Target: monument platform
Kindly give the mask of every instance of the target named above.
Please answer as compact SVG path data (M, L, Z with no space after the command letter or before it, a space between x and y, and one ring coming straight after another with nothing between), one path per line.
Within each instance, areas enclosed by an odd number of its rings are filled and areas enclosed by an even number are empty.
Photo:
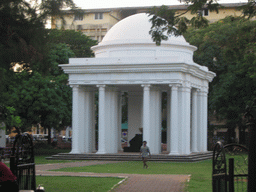
M50 157L46 157L46 159L51 160L101 160L112 161L110 160L117 161L139 161L141 160L140 155L139 153L131 153L120 152L116 154L98 154L94 153L82 154L60 153L55 155L53 155ZM151 161L161 161L182 162L196 162L204 160L211 159L213 154L211 150L207 152L197 153L192 153L188 155L170 155L163 153L164 154L152 155L150 156L152 157L147 160Z

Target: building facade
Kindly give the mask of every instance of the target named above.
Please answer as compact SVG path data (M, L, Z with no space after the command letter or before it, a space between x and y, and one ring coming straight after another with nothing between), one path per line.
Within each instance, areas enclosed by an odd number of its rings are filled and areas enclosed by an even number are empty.
M66 24L64 25L61 19L57 18L52 18L51 25L51 29L63 29L67 30L70 29L74 30L81 31L86 35L99 42L100 42L106 34L111 28L114 25L119 21L131 15L138 13L144 13L148 11L151 7L125 7L121 8L97 9L83 10L84 14L80 15L75 15L69 11L63 11L67 14L64 17ZM242 12L237 10L237 6L238 7L245 4L243 3L233 3L229 4L222 4L223 7L219 9L218 13L214 12L210 12L210 11L206 9L202 10L203 16L208 19L210 23L215 22L228 16L241 16ZM176 14L182 14L187 10L187 6L183 5L174 5L169 7L169 9L177 10ZM195 16L190 13L192 12L188 12L183 15L189 19Z

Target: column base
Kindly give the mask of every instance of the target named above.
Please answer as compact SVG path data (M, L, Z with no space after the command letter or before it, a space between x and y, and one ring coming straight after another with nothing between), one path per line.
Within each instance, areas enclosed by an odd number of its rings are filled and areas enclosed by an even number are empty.
M167 155L181 155L177 152L171 152Z
M72 154L80 154L82 153L78 150L73 150L69 153Z
M107 154L107 152L98 151L98 152L95 153L97 154Z

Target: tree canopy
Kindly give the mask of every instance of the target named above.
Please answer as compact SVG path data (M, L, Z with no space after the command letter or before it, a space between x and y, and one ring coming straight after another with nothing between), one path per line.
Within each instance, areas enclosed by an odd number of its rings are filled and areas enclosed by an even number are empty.
M237 126L242 126L243 113L245 112L245 107L250 104L256 96L256 70L255 72L256 64L256 38L255 34L256 30L256 21L245 20L241 18L228 17L210 25L206 28L197 30L193 29L188 30L184 35L189 43L198 47L198 49L194 55L194 62L207 66L209 69L217 74L210 86L209 99L209 109L211 113L215 115L220 119L225 119L228 128L233 129Z
M0 96L1 120L5 122L8 126L19 126L22 131L26 131L38 123L49 130L53 127L57 129L71 124L72 98L71 89L67 84L68 77L58 66L58 64L68 63L69 57L88 57L93 56L90 47L97 43L80 32L70 31L62 31L45 29L45 22L51 16L57 16L61 17L61 9L68 7L75 11L76 9L72 0L46 0L39 3L35 0L28 1L26 0L4 0L0 2L0 89L1 93ZM19 63L19 69L14 70L13 66Z
M184 4L188 8L182 13L176 15L176 10L172 10L167 6L163 5L163 6L159 8L155 7L149 10L149 14L153 16L150 20L152 24L151 28L150 33L154 42L158 45L160 45L162 40L167 40L169 35L173 35L177 36L183 34L187 30L189 26L196 28L203 28L208 26L209 22L202 14L202 10L207 9L211 12L215 11L216 13L222 6L218 2L218 0L183 0ZM255 8L256 4L256 0L249 0L247 4L237 8L242 11L243 17L249 19L255 16L256 14ZM191 14L194 14L194 17L190 20L184 17L187 12L191 12Z

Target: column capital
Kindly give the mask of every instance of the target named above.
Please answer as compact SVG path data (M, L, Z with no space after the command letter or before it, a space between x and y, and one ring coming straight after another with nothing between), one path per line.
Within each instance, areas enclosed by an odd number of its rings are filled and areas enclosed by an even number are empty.
M99 91L101 91L105 90L106 85L97 85L95 86L99 88Z
M184 92L191 92L191 87L181 87L181 91Z
M144 88L144 91L149 91L151 86L150 84L144 84L140 85Z
M181 88L181 84L169 84L169 88L170 87L172 91L177 91L180 86Z
M105 88L107 86L105 85L96 85L96 87L100 88L101 87Z
M140 86L145 87L150 87L152 85L148 84L143 84Z
M68 85L72 88L79 88L80 85L74 84L73 84Z
M78 92L80 87L79 85L70 85L71 89L72 87L72 92Z
M177 84L179 83L175 84L169 84L169 87L181 87L181 84Z
M202 87L202 88L198 90L199 94L203 96L207 96L208 94L208 88L204 87Z

